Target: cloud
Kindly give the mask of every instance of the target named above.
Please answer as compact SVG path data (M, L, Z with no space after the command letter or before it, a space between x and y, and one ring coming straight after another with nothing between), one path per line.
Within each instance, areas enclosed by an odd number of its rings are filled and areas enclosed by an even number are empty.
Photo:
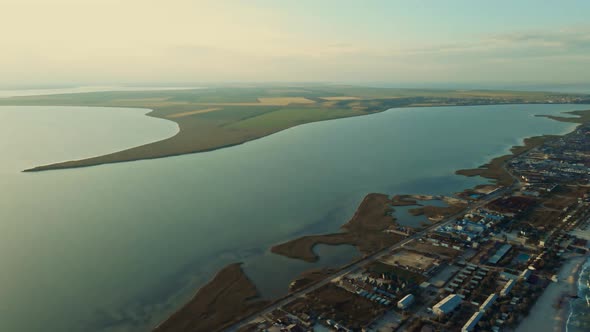
M555 68L530 68L532 77L541 69L549 76L560 77L559 66L572 66L568 62L587 64L584 54L590 54L590 26L565 27L561 29L542 29L470 36L460 32L456 40L442 39L436 34L414 34L399 23L404 36L390 32L391 26L385 25L377 31L372 24L357 25L320 16L315 12L303 15L287 12L280 6L267 8L240 1L227 2L178 0L168 5L158 1L129 0L124 3L113 0L80 2L72 0L59 0L52 2L29 0L24 2L36 3L39 10L31 12L29 6L14 0L0 14L0 30L11 31L16 29L19 33L5 34L0 70L5 80L24 81L44 80L107 81L177 80L181 81L228 80L262 81L267 80L348 80L352 79L385 80L392 78L438 80L460 77L484 77L488 70L502 69L533 58L537 64L544 59L553 63ZM582 67L578 75L590 72ZM310 26L320 28L315 32Z

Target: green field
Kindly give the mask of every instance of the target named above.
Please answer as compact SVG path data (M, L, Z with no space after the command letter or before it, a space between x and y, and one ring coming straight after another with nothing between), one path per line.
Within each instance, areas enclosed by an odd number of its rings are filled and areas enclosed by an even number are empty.
M108 163L157 158L212 150L238 144L283 130L301 124L332 119L370 114L397 107L500 104L517 103L590 103L590 96L557 93L478 90L439 90L378 88L342 85L317 84L313 85L292 85L228 86L189 90L99 92L38 96L16 97L0 99L0 105L133 107L151 109L150 116L167 119L178 123L181 132L171 138L107 155L76 161L72 161L36 167L30 171L89 166Z

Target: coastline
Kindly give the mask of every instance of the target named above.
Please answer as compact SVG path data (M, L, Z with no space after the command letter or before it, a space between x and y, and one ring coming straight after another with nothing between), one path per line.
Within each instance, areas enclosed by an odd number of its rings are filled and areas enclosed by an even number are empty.
M23 172L36 172L91 167L100 165L166 158L198 153L210 152L221 149L233 147L266 137L300 125L316 122L364 116L381 113L390 109L414 107L474 106L491 105L508 105L504 103L491 103L489 104L458 105L448 104L428 104L416 106L412 104L381 109L375 109L365 113L357 113L331 117L324 119L296 123L254 134L239 134L236 138L233 130L228 139L222 138L221 142L209 143L210 139L205 136L195 142L192 132L194 128L216 137L216 133L212 132L210 128L192 125L186 126L182 118L172 118L167 115L160 115L158 108L142 107L151 110L145 115L152 117L175 122L179 128L179 132L168 138L158 141L103 155L83 159L66 161L38 166L23 170ZM576 119L546 115L540 117L546 117L557 121L577 123ZM586 112L582 110L568 113ZM462 174L468 177L472 175ZM201 144L199 141L207 142Z
M552 331L561 332L567 331L566 327L568 318L570 314L570 307L569 302L572 300L564 298L577 295L578 291L577 284L581 269L588 256L584 256L576 255L566 260L557 274L559 279L557 283L553 282L545 289L540 297L531 309L529 315L523 319L515 330L515 332L542 331L546 330L548 326L553 326ZM560 303L558 308L555 303Z
M476 168L470 169L465 169L457 170L454 174L470 177L478 176L492 180L494 180L497 185L504 186L510 185L515 179L505 170L504 165L505 162L513 157L523 153L531 149L539 146L549 139L556 138L561 135L542 135L540 136L536 136L525 138L523 141L523 145L517 145L510 148L510 153L494 158L489 162Z
M469 177L478 176L492 180L498 185L505 186L510 185L515 179L504 169L504 163L511 158L541 145L549 139L557 138L568 134L569 132L558 135L543 135L524 138L522 145L515 145L510 148L510 153L493 158L487 163L476 168L456 170L455 174L461 175ZM548 115L535 115L538 117L544 117L555 121L581 124L590 121L590 110L578 110L563 113L574 115L576 117L567 117Z
M137 108L150 109L148 116L175 122L180 130L177 134L162 140L98 156L37 166L23 171L30 172L86 167L108 164L162 158L211 151L243 144L302 124L376 114L392 109L418 107L468 106L533 104L553 104L553 100L558 99L562 104L579 105L590 102L590 95L578 94L542 93L515 91L501 91L494 98L490 98L489 91L472 90L469 94L456 90L442 90L435 93L430 90L407 91L402 89L368 88L349 86L306 86L298 90L299 97L286 97L271 89L252 89L232 87L212 89L140 92L120 91L15 97L0 99L0 105L9 106L88 106ZM334 96L349 97L342 100L333 100Z
M271 247L271 252L291 258L299 259L310 262L316 262L319 258L313 250L316 245L321 244L333 245L346 244L352 245L358 248L361 253L368 254L392 245L402 239L402 236L382 232L395 225L395 219L391 214L393 209L390 207L391 201L386 194L371 193L365 196L351 219L345 224L341 226L342 232L320 235L313 235L305 236Z
M207 284L200 288L191 300L164 321L154 328L154 332L199 331L217 331L222 330L232 321L248 315L265 307L269 302L260 298L256 287L248 278L243 271L240 263L235 263L222 268Z
M355 245L362 253L366 255L399 242L403 237L398 234L399 240L392 234L382 232L395 224L395 218L390 213L395 211L394 206L400 206L417 205L419 200L428 196L420 195L398 195L391 197L385 194L373 193L367 195L359 205L353 217L345 224L340 227L344 232L319 235L310 235L301 237L272 247L271 252L285 256L311 262L316 262L320 258L313 250L314 246L318 244L336 245L343 244ZM467 176L481 176L495 181L497 185L506 184L510 185L515 179L507 173L504 167L504 162L516 155L523 153L542 144L548 139L563 136L569 133L565 133L561 135L546 135L524 138L524 145L514 146L510 149L512 153L494 158L488 163L475 169L457 170L455 174ZM544 299L552 296L547 291L553 284L545 290L535 306L544 303L550 307L540 316L554 322L554 317L559 318L560 331L564 331L568 313L562 310L554 315L547 315L548 310L552 309L552 302ZM560 273L578 273L585 259L578 255L577 259L570 259L562 266ZM576 118L566 118L546 116L554 120L577 123L583 123L590 119L590 110L569 112L580 116ZM243 306L239 311L238 315L233 316L222 326L227 326L241 317L251 314L249 306ZM190 311L189 307L199 301L196 297L178 311ZM538 321L530 318L534 315L530 315L518 326L516 331L527 331L531 329L521 329L525 321ZM571 291L572 287L576 288L575 295L577 291L577 276L575 276L573 284L569 283L565 286ZM213 287L215 279L201 288ZM324 278L329 277L329 273L315 273ZM165 324L177 314L176 313L163 323ZM466 191L478 188L466 188ZM422 211L427 206L421 206ZM221 298L223 302L229 300ZM559 294L564 293L557 289ZM315 278L310 283L316 282Z

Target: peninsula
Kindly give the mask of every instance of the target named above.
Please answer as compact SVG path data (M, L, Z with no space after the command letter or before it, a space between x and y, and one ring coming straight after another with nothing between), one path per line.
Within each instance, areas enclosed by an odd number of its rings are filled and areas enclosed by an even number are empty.
M526 139L523 146L514 146L509 154L496 158L476 169L456 171L459 175L487 177L492 183L467 189L453 197L422 195L390 195L373 193L366 196L349 222L343 225L340 233L304 236L272 247L274 253L311 262L319 258L312 248L317 244L353 244L364 254L362 258L338 269L309 271L294 282L289 295L265 304L259 303L250 283L244 282L254 301L231 307L234 314L230 317L213 309L211 313L222 322L213 329L228 328L233 331L262 331L275 326L287 329L307 331L320 324L330 328L353 331L384 326L392 330L418 331L423 327L445 330L472 330L475 325L496 330L502 327L515 328L527 315L536 301L552 301L538 298L561 270L570 268L567 260L572 258L579 262L590 250L585 239L576 237L577 229L587 228L590 221L590 193L588 183L589 166L579 163L590 152L590 111L574 111L575 117L550 117L555 120L582 124L574 131L564 136L546 135ZM419 206L418 212L428 215L433 224L421 229L411 230L396 224L395 206ZM200 313L189 308L213 301L229 304L235 301L233 296L204 296L200 290L195 298L163 324L185 331L176 316ZM237 265L231 265L223 271L234 278L245 278ZM448 207L424 205L420 203L435 199L444 201ZM562 303L575 296L573 292L560 294ZM208 289L219 282L219 274L204 289ZM445 309L447 301L454 304L451 309ZM198 316L190 315L190 320L197 322Z
M2 98L0 105L41 106L90 106L141 108L153 110L147 115L176 122L180 130L174 137L105 155L79 160L66 161L48 165L41 165L25 171L38 171L71 168L166 157L214 150L239 144L272 134L301 124L332 119L366 115L400 107L541 103L590 103L590 95L540 92L499 91L485 90L435 90L379 88L344 85L315 84L305 85L222 86L188 90L142 91L116 91Z

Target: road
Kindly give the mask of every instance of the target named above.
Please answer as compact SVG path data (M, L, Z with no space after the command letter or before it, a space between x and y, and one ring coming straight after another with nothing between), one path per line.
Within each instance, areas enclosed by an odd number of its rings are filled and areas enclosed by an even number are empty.
M416 239L421 237L439 227L446 225L455 221L457 217L464 215L468 210L475 209L483 206L498 197L513 190L518 184L513 185L513 186L497 190L497 191L478 200L476 204L471 204L464 210L449 217L442 221L414 234L390 247L374 253L339 271L327 278L312 285L290 294L266 308L258 312L243 319L229 327L226 331L236 331L240 328L250 323L256 318L270 313L275 310L284 306L299 298L324 286L333 280L344 276L361 267L390 253L391 251L402 247L406 244Z

